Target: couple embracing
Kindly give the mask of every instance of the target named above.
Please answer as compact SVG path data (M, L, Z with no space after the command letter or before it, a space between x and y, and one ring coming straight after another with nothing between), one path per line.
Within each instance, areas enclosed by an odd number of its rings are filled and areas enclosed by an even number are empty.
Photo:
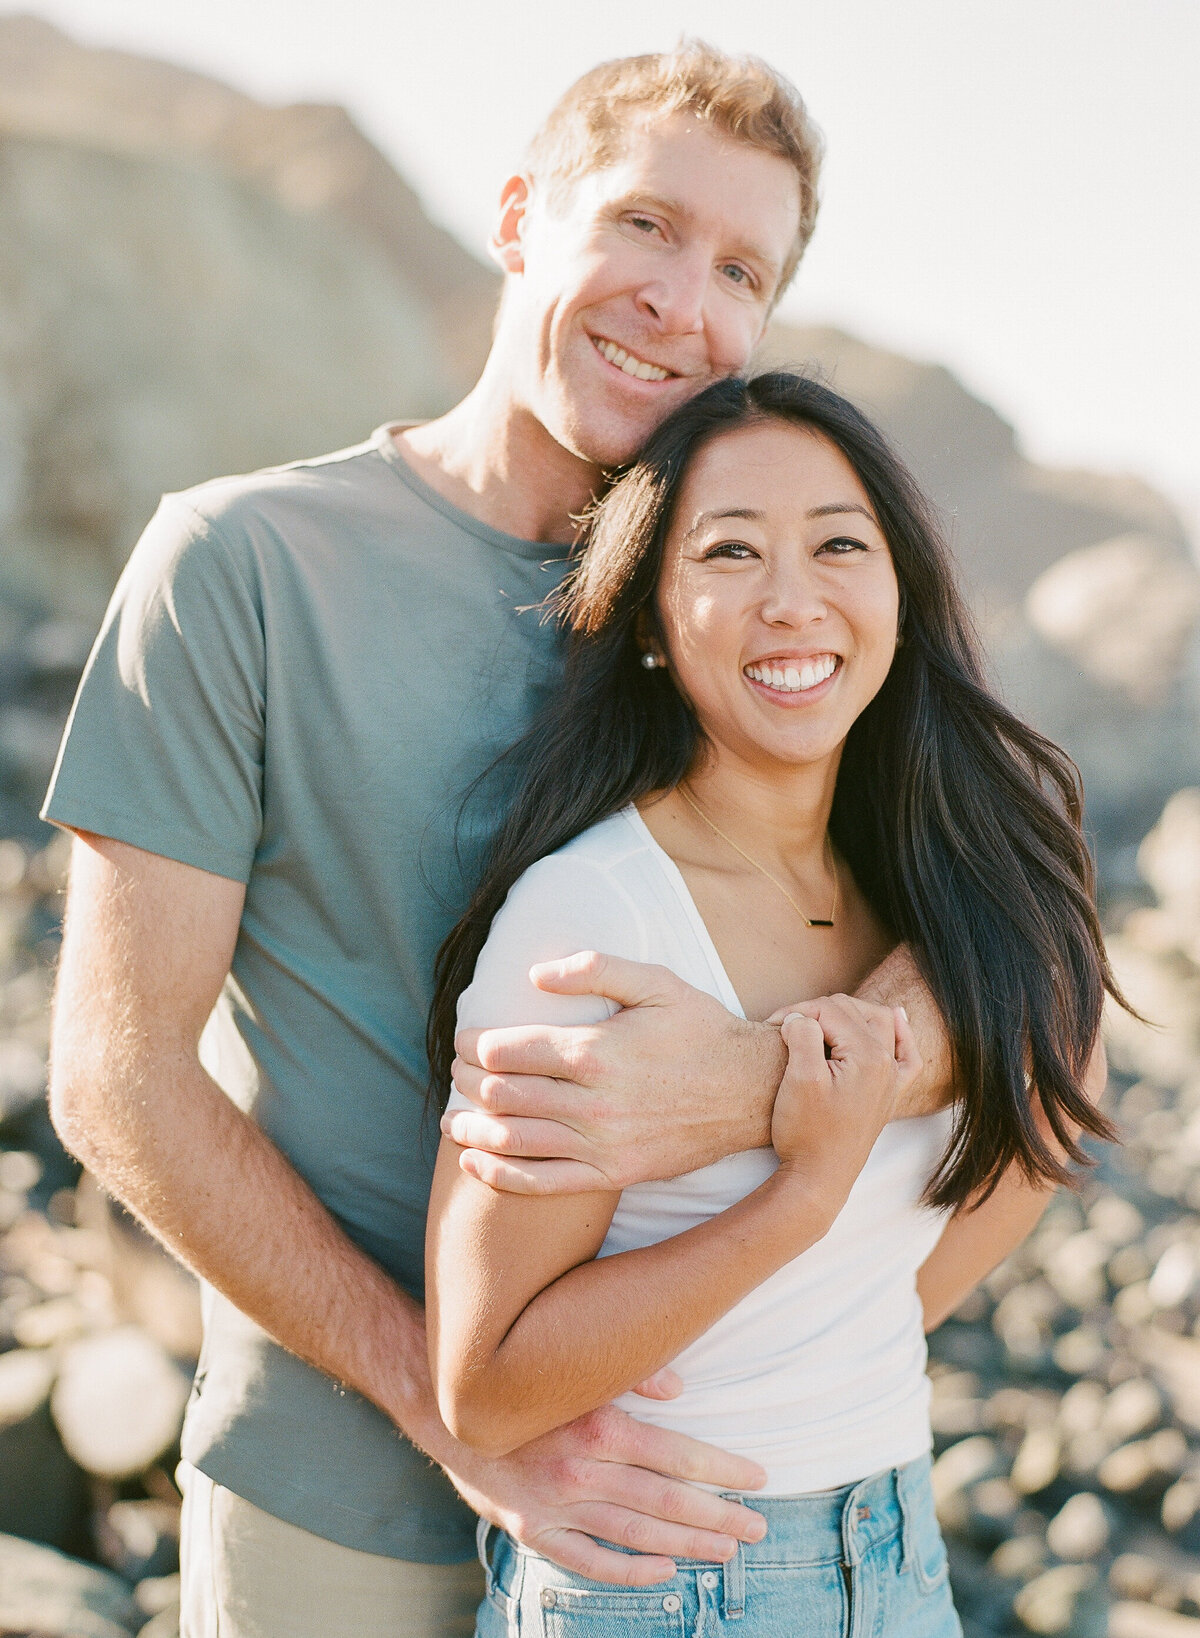
M944 543L912 479L868 420L826 387L784 372L747 380L749 357L813 230L820 145L796 91L765 65L695 44L594 69L563 97L504 191L492 250L506 276L493 347L477 388L438 422L384 428L354 450L166 498L128 564L81 686L44 813L76 834L54 1026L51 1102L60 1133L101 1179L204 1281L205 1340L183 1439L183 1638L487 1634L867 1633L934 1638L958 1632L930 1496L924 1335L1027 1233L1097 1115L1104 963L1071 764L990 695Z

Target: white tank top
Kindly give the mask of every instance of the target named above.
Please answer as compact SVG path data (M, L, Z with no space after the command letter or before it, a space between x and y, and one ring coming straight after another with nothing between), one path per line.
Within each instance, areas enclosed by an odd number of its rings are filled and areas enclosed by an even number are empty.
M769 1473L764 1495L799 1494L846 1485L924 1454L931 1447L923 1317L915 1285L916 1272L937 1242L946 1217L919 1204L922 1191L947 1142L951 1117L945 1113L892 1122L882 1134L827 1236L757 1287L672 1362L685 1384L677 1400L655 1402L627 1393L617 1403L639 1420L691 1435L759 1462ZM589 949L662 964L742 1016L741 1006L679 870L631 807L586 832L524 873L498 915L458 1009L461 1026L599 1021L616 1009L602 998L551 996L535 989L527 977L531 964ZM623 1192L599 1256L655 1243L719 1213L760 1185L778 1163L770 1148L739 1153L673 1180L636 1185ZM450 1107L465 1103L455 1090Z

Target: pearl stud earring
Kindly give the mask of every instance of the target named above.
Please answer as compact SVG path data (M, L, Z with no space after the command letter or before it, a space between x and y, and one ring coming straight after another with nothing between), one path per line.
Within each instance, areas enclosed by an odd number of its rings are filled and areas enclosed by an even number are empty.
M659 659L651 652L647 651L642 654L641 659L641 664L645 669L650 670L657 668L659 664Z

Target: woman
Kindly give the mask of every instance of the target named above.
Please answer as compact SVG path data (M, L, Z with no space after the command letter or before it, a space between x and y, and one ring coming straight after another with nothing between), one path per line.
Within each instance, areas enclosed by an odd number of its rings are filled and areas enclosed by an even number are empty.
M629 1591L580 1580L502 1537L492 1545L481 1633L688 1633L736 1618L740 1635L880 1631L894 1638L958 1633L931 1501L922 1301L961 1292L1009 1247L980 1239L962 1206L1015 1187L1017 1233L1030 1225L1043 1187L1062 1179L1078 1128L1109 1135L1084 1086L1109 975L1101 945L1072 765L989 696L945 549L911 480L873 428L845 401L813 382L783 373L716 385L676 412L601 504L563 607L570 634L565 684L513 757L523 781L472 905L443 948L429 1046L437 1084L447 1085L455 1018L471 1024L600 1019L607 1002L539 993L529 966L588 947L665 965L750 1018L779 1017L788 1053L768 1150L739 1154L688 1176L624 1191L544 1200L497 1195L458 1169L454 1145L442 1143L431 1204L427 1255L431 1364L450 1429L483 1452L501 1453L642 1385L672 1362L683 1392L628 1409L746 1456L766 1471L756 1503L769 1529L726 1564L654 1565L670 1582ZM846 996L899 940L909 944L951 1032L962 1099L954 1112L887 1124L898 1092L919 1065L905 1019Z

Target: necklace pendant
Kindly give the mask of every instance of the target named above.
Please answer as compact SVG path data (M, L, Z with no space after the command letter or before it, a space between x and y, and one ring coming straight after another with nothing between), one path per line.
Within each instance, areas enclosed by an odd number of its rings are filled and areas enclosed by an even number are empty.
M807 925L811 928L833 928L834 924L833 920L827 919L805 918Z

